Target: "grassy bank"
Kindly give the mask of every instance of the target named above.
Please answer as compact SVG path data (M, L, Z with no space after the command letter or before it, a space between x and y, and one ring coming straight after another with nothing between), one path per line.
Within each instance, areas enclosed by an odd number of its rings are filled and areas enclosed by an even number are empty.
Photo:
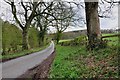
M2 56L1 54L0 59L5 60L13 59L19 57L23 56L34 53L35 52L41 51L42 50L49 46L50 45L45 45L47 46L44 46L40 48L34 48L29 50L19 51L21 52L12 53L5 55Z
M119 44L119 38L117 37L111 37L107 38L103 38L107 40L108 40L108 45L111 46L118 46ZM102 34L102 36L106 36L113 35L115 34Z
M55 59L51 68L49 77L52 78L86 78L84 77L89 78L96 77L101 78L105 78L112 77L117 78L118 76L118 45L117 46L118 41L116 40L119 38L114 38L109 42L107 43L110 44L107 48L101 49L96 51L92 51L90 52L86 50L85 46L63 46L57 45L56 48L56 55ZM117 44L114 44L115 43Z

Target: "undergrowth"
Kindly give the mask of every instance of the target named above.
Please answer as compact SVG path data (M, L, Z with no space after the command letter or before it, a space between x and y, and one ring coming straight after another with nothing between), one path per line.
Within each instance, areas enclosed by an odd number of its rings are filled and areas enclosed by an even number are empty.
M116 37L116 41L114 37L113 42L112 40L108 42L108 46L105 48L97 50L89 51L87 51L86 47L81 45L82 46L65 46L57 45L56 48L56 56L51 68L49 78L118 78L118 60L118 46L120 46L120 45L116 43L118 43L117 39Z

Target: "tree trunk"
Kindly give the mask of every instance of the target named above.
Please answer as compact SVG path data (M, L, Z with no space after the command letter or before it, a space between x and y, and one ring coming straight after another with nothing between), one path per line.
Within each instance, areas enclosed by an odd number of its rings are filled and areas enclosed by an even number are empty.
M61 30L60 32L59 30L56 34L56 43L58 44L62 34Z
M45 31L40 31L39 36L39 46L43 46L44 44Z
M22 48L24 50L28 50L28 31L26 26L23 30L22 34L23 38L22 36L23 41L22 39L23 42L22 45L23 43Z
M89 44L88 44L90 49L96 48L95 43L101 41L101 34L100 27L100 23L98 15L98 2L85 2L85 6L86 16L87 28L87 32Z
M39 46L43 46L44 44L44 36L45 35L41 36L39 40L41 40L39 42Z

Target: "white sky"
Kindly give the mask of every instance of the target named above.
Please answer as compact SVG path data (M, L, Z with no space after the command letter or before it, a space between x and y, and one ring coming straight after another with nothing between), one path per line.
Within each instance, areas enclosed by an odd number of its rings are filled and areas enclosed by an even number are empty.
M101 29L114 29L118 28L118 6L115 6L112 10L112 14L111 18L105 18L107 19L102 18L102 20L100 17L100 23ZM0 17L5 20L10 20L8 21L13 20L10 8L10 6L3 1L5 0L0 0ZM84 27L71 27L66 30L67 31L77 30L86 29L86 25L81 25ZM83 13L82 13L85 18L85 12L83 8ZM50 29L55 30L53 28ZM73 1L75 0L70 0Z

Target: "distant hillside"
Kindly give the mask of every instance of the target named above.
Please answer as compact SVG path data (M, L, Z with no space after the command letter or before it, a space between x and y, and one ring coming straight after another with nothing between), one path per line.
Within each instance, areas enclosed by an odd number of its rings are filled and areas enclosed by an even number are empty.
M77 37L81 35L87 35L87 30L75 30L77 31L73 31L63 32L62 38L60 39L72 39ZM101 32L102 34L107 33L116 33L117 31L112 29L109 29L105 30L101 30ZM54 38L55 32L54 34L50 34L51 37Z
M81 35L86 35L87 33L87 31L85 30L75 30L77 31L73 31L63 32L61 39L73 39ZM49 34L50 37L54 39L55 37L55 33L51 34Z

